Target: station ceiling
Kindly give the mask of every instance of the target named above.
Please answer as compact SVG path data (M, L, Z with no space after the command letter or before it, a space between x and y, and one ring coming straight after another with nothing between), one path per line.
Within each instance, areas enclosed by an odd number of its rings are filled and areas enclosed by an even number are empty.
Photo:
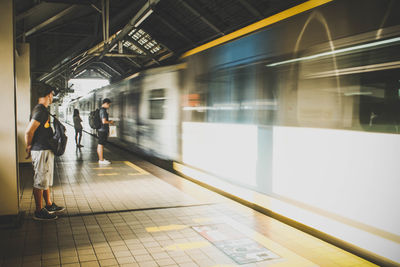
M306 0L14 0L15 6L16 41L30 43L32 81L42 81L57 87L65 94L68 90L66 84L69 79L83 77L100 77L110 79L112 83L146 68L173 63L185 52L210 41L301 3Z

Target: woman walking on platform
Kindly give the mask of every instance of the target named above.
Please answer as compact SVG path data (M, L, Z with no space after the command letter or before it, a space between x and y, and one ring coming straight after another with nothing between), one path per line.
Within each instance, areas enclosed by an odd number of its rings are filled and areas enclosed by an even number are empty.
M81 123L82 121L82 120L79 115L79 111L78 109L74 109L73 120L75 131L75 139L77 148L80 148L84 146L82 144L81 146L82 130L83 128Z

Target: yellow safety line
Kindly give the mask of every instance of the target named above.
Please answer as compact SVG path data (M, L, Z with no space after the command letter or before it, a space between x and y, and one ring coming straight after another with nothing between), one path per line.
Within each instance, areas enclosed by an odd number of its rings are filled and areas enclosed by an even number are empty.
M99 173L98 176L113 176L118 175L118 173Z
M111 167L97 167L99 168L94 168L92 169L99 170L110 169L114 169Z
M180 57L183 58L190 56L213 47L243 36L250 33L272 24L301 13L322 5L334 0L310 0L303 3L271 16L236 31L214 40L198 47L188 51Z
M150 174L144 170L136 165L128 161L124 161L125 164L136 170L141 174Z
M136 176L143 175L143 173L128 173L129 176Z

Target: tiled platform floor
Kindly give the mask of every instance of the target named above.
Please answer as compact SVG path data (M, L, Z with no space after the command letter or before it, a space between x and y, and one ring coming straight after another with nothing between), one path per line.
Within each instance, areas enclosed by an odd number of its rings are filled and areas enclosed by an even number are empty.
M72 129L68 128L70 139L66 154L56 160L55 184L53 188L54 200L57 204L66 206L67 210L56 222L36 222L31 218L34 207L29 168L23 169L21 209L26 212L22 227L15 229L0 229L0 266L8 266L153 266L237 266L235 262L192 228L194 226L214 224L228 225L245 236L250 238L281 256L281 260L264 261L239 266L374 266L371 263L273 219L225 198L116 148L109 145L105 152L105 157L112 160L113 164L105 167L98 166L95 149L97 140L85 133L83 143L85 147L80 150L75 149Z

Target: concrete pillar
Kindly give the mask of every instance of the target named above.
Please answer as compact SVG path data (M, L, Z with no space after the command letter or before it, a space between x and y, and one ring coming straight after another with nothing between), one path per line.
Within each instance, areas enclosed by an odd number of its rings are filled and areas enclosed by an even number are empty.
M31 159L25 159L26 155L25 148L25 142L24 138L25 134L25 130L29 122L29 118L31 110L31 92L30 69L30 47L28 43L18 43L15 58L16 86L17 119L17 130L18 136L17 140L18 152L18 163L24 163L31 162Z
M13 31L14 27L13 18L13 0L0 0L0 75L1 97L0 112L2 119L0 130L0 146L1 150L0 157L0 216L7 215L18 215L18 189L17 184L18 178L17 165L16 124L16 100L14 62L14 35Z

